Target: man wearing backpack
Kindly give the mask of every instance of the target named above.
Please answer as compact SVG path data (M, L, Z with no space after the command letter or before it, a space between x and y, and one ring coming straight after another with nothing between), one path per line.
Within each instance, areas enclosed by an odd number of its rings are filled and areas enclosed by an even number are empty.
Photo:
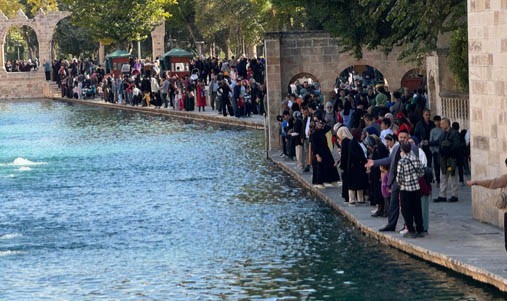
M459 133L451 127L450 119L446 118L442 118L441 125L443 132L439 140L440 168L441 175L440 180L441 180L440 187L439 197L433 200L436 202L458 202L457 192L458 194L458 186L456 173L457 165L457 161L460 149L460 144ZM452 195L448 200L446 197L447 195Z

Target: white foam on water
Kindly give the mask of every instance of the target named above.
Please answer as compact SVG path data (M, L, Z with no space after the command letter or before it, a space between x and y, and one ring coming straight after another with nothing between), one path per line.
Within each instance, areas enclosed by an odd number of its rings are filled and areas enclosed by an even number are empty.
M24 236L20 233L7 233L9 234L5 234L0 236L0 240L4 240L16 238Z
M17 255L23 254L26 252L21 251L17 251L7 250L5 251L0 251L0 257L4 256Z
M20 171L28 171L33 170L29 167L27 166L23 166L18 169Z
M17 157L13 162L8 164L8 165L21 166L25 166L40 165L44 165L48 163L46 162L37 162L31 161L22 157Z

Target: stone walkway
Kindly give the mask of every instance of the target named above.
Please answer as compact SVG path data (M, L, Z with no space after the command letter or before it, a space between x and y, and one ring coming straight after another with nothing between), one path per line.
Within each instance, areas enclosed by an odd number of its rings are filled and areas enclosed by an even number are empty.
M126 110L142 112L161 115L166 115L189 120L204 121L228 125L238 126L255 129L264 129L264 117L260 115L252 115L252 117L243 117L239 118L218 114L217 110L211 110L211 107L206 107L204 112L199 112L196 107L195 111L177 111L170 108L162 108L158 109L152 106L148 107L134 106L117 104L105 102L100 99L92 99L83 100L55 97L54 100L81 104L116 108L120 108Z
M471 192L469 186L460 186L459 191L459 203L434 203L432 199L438 195L438 187L433 186L433 195L430 204L429 232L426 237L414 239L410 238L403 238L399 232L381 232L377 230L386 224L387 218L371 217L372 206L363 206L349 207L341 197L341 186L322 189L316 189L311 186L311 172L303 173L296 169L295 161L289 161L279 156L279 150L270 154L271 159L284 170L293 176L309 189L313 191L321 198L344 215L365 234L388 245L463 274L470 276L476 280L490 284L503 291L507 291L507 256L504 244L504 234L502 229L473 220L471 214ZM401 214L397 230L401 229L403 225Z

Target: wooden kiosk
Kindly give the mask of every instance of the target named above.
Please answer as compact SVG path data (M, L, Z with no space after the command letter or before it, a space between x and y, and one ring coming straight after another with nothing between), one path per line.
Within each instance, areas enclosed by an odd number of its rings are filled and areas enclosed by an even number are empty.
M188 51L179 48L175 48L165 53L165 54L160 57L161 66L163 71L168 71L170 75L178 75L180 78L186 75L190 75L190 71L189 68L190 62L194 56L194 54Z
M107 73L112 73L115 77L120 75L121 73L122 75L122 66L130 63L131 54L129 52L122 50L117 50L107 55L105 60L106 70Z

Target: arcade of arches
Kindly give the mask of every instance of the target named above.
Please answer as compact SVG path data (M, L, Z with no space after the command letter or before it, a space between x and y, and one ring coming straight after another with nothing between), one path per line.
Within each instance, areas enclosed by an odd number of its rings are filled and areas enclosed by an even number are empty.
M371 72L372 80L380 75L383 84L388 83L390 90L400 89L403 78L407 74L412 74L414 70L419 70L417 65L398 61L399 51L395 49L389 55L379 51L364 51L362 60L357 60L349 54L343 52L336 41L325 32L314 31L312 32L287 32L267 33L265 36L267 87L270 129L276 129L276 120L274 116L278 115L280 98L287 93L287 88L295 77L302 75L319 82L323 94L327 99L333 91L337 77L345 71L353 70L357 73ZM270 148L278 142L278 134L276 130L270 130Z
M12 27L16 27L20 28L26 26L30 28L35 32L38 43L38 57L41 65L46 60L51 60L52 41L56 26L60 20L70 16L70 12L64 11L59 11L45 12L41 10L33 19L29 19L21 9L14 17L9 19L0 10L0 99L27 98L39 98L43 96L52 97L49 84L45 80L44 72L42 68L34 72L7 72L5 68L5 50L6 36L8 32ZM164 53L164 43L165 27L163 23L152 31L152 40L153 58ZM102 62L104 56L103 47L100 47L99 54Z

